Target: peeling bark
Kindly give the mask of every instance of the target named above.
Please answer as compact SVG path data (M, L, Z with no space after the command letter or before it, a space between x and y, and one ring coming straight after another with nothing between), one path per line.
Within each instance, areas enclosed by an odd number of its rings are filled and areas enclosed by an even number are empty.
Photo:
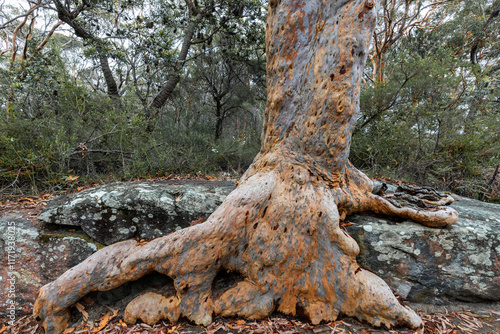
M89 292L109 290L155 271L173 278L176 296L146 294L131 302L127 308L127 319L132 322L138 319L151 323L158 318L176 321L181 315L200 325L210 325L213 315L242 317L253 319L265 317L275 310L284 314L301 316L316 324L325 321L334 321L341 313L379 326L406 325L416 329L422 322L414 311L400 304L382 279L357 265L358 245L338 224L341 219L354 212L367 211L413 219L427 225L442 227L452 224L457 218L456 211L439 207L426 208L396 205L386 198L373 194L374 184L370 179L351 165L348 158L352 132L359 107L360 82L368 47L376 19L376 5L373 1L357 0L322 1L318 0L270 0L266 39L268 56L268 96L261 151L236 188L206 222L148 242L126 241L106 247L40 290L34 313L41 318L48 333L61 333L69 322L69 307ZM212 283L220 271L237 272L243 279L221 293L212 293ZM152 305L158 305L161 314L151 315Z

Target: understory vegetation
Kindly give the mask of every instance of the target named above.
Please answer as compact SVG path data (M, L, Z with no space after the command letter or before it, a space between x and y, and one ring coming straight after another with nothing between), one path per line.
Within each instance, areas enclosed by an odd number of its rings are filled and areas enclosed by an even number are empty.
M216 175L223 172L236 176L246 170L259 150L262 121L266 103L265 47L264 43L267 2L262 0L181 1L175 0L67 2L58 0L42 1L25 1L10 5L4 4L0 16L0 27L4 35L0 59L0 192L4 196L21 196L48 191L74 190L86 183L101 180L126 180L181 173ZM353 164L373 177L395 179L429 186L488 201L500 201L500 41L500 1L422 1L381 1L379 22L367 63L360 100L361 110L352 144L350 157Z

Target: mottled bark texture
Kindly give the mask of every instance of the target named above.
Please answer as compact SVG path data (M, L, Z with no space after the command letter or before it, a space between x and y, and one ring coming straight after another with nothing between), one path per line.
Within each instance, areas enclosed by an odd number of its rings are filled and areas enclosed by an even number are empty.
M206 222L145 243L130 240L106 247L40 290L34 311L49 332L62 332L69 322L69 306L91 291L113 289L126 282L156 271L172 278L176 294L172 296L142 295L127 306L126 319L152 321L162 318L174 321L183 316L197 324L208 325L214 316L240 316L250 319L263 318L275 310L285 314L303 316L315 324L336 319L339 314L353 316L377 326L406 324L411 327L420 327L421 321L415 312L399 303L387 285L376 275L359 267L355 260L360 247L339 225L339 221L348 214L361 211L370 211L413 219L427 225L443 227L452 224L458 217L454 210L431 206L427 209L402 205L402 201L389 200L374 194L373 182L352 166L348 160L351 136L359 106L360 82L370 38L376 21L376 3L365 0L270 0L267 26L268 82L268 98L261 151L236 188ZM212 293L212 282L220 271L236 272L244 279L220 293Z

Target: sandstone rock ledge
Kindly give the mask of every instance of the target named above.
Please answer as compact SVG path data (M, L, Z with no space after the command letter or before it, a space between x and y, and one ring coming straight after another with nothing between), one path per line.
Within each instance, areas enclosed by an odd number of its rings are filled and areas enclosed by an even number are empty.
M392 288L408 301L424 303L443 304L456 300L472 302L500 300L500 205L482 202L458 196L452 205L460 214L458 222L446 229L433 229L408 221L398 222L385 218L358 215L348 218L354 224L347 227L348 232L354 237L362 249L358 259L361 266L371 270L386 280Z
M85 260L89 256L103 246L93 241L84 233L71 229L60 229L40 226L38 222L22 213L11 213L0 217L0 291L0 317L4 316L11 297L15 302L17 315L31 313L33 303L38 293L39 288L50 281L54 280L70 268ZM12 287L13 297L6 292ZM14 242L13 249L9 248L10 242Z
M221 204L224 199L235 187L234 183L223 181L160 181L158 182L135 182L110 184L54 199L41 213L38 218L47 223L78 226L94 240L105 245L135 237L143 239L150 239L168 234L189 226L191 222L201 219L205 219Z
M68 269L82 261L104 245L130 238L149 239L173 232L208 217L236 186L231 182L177 181L160 182L136 182L111 184L54 199L41 213L38 221L18 213L7 214L0 218L0 289L5 292L9 284L8 255L6 245L8 238L8 226L16 225L16 261L15 265L17 314L30 313L32 304L40 287L56 278ZM452 205L460 214L459 221L448 229L433 229L408 221L399 221L367 215L356 215L347 218L353 224L346 227L360 245L361 252L357 259L360 265L374 272L388 282L390 286L406 300L411 302L444 305L458 301L476 302L485 301L500 302L500 205L486 203L465 198L457 198ZM130 298L140 287L125 286L102 296L108 299ZM7 294L0 294L0 317L6 308ZM152 277L156 285L162 285L163 277Z

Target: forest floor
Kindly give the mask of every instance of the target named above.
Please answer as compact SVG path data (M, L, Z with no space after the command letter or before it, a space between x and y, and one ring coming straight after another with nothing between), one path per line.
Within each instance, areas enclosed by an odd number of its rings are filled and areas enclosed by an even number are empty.
M110 310L98 314L92 311L89 305L78 307L80 314L80 319L67 329L63 334L83 334L98 333L121 334L196 334L200 333L213 334L268 334L272 333L283 334L299 333L304 334L400 334L500 334L500 303L458 303L453 305L439 306L424 304L408 304L419 314L423 321L423 326L416 330L405 328L390 329L380 328L375 328L351 318L340 318L334 322L313 326L295 317L288 317L277 314L262 320L254 321L247 321L243 319L231 319L215 318L213 323L209 327L196 326L185 321L181 321L176 324L170 324L163 322L154 326L143 324L128 325L124 323L118 311L105 306ZM30 216L35 217L54 195L49 193L38 197L19 197L14 200L0 201L0 216L14 212L27 212ZM0 334L41 334L45 332L33 316L18 316L13 325L8 319L0 319Z
M184 321L174 324L162 323L152 326L143 323L132 325L127 325L117 316L117 312L111 310L95 321L82 319L75 327L70 327L63 333L68 334L107 333L112 334L199 334L203 333L210 334L275 334L291 334L295 333L308 334L394 334L489 334L500 333L500 312L488 308L492 305L487 306L475 304L469 306L476 311L449 311L442 313L436 313L418 312L424 321L424 326L416 330L405 328L391 329L375 328L351 318L341 318L334 322L313 326L294 317L286 317L277 314L259 321L248 321L241 319L228 319L216 318L209 327L196 326ZM0 319L0 334L40 334L45 333L32 315L18 318L13 326Z

